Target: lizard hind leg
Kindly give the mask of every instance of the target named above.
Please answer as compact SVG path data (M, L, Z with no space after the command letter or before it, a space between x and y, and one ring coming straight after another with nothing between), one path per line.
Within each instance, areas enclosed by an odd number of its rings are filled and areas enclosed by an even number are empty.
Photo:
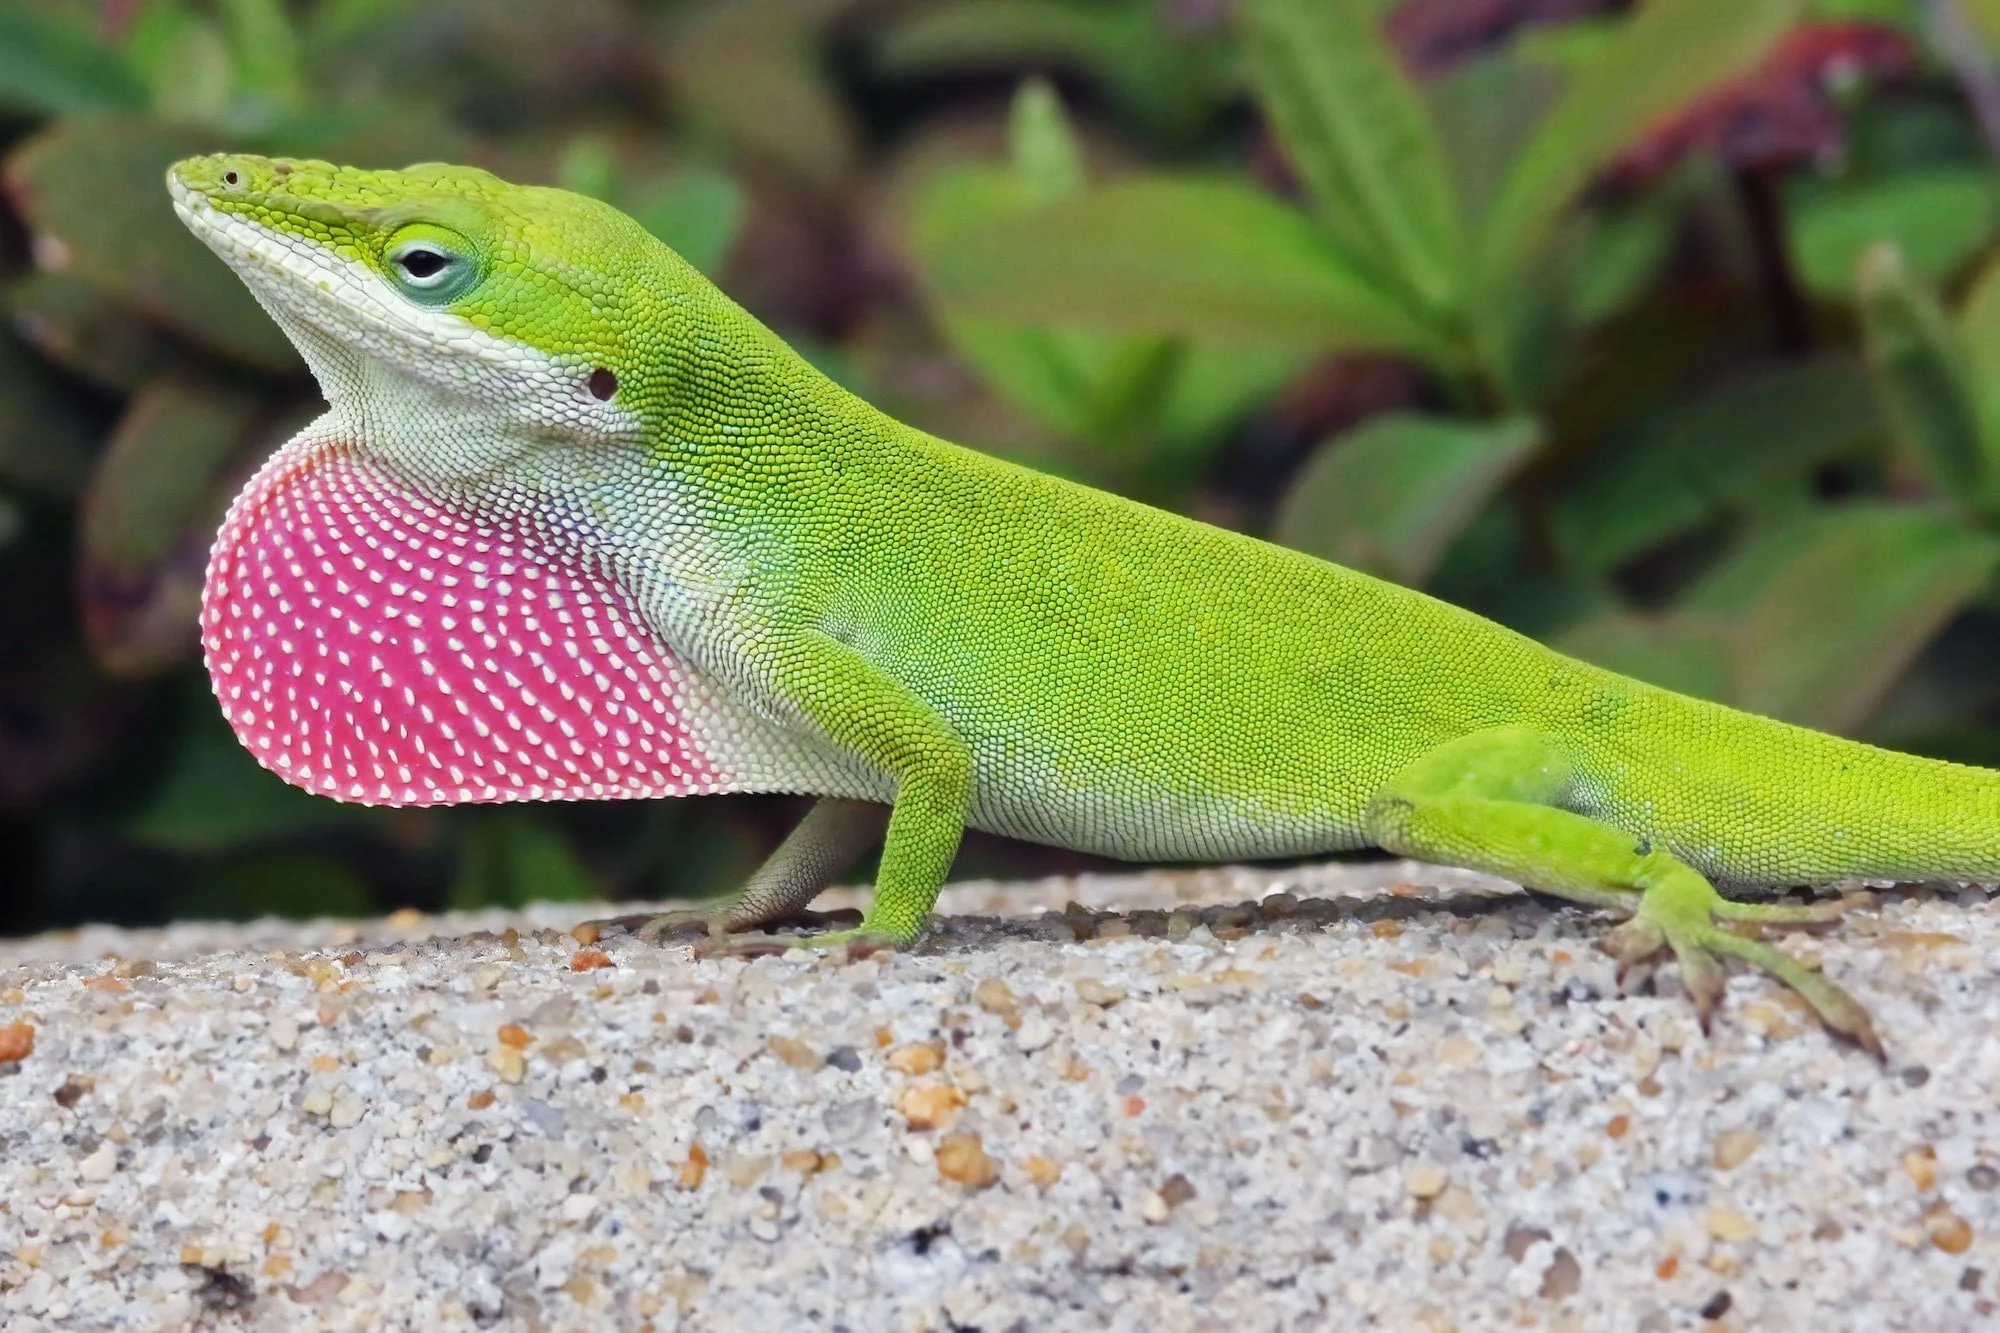
M1606 942L1623 970L1670 949L1705 1026L1721 999L1725 976L1718 954L1755 966L1800 994L1825 1025L1881 1058L1883 1049L1865 1008L1813 969L1769 943L1732 930L1729 925L1817 926L1837 917L1850 903L1796 907L1735 903L1723 898L1705 876L1669 851L1568 808L1576 787L1573 767L1558 739L1521 728L1498 728L1470 734L1438 746L1401 770L1370 803L1366 815L1370 835L1380 846L1404 856L1488 871L1548 894L1624 913L1628 918Z
M741 887L710 905L662 913L645 918L620 918L612 925L636 925L639 937L656 941L670 936L687 936L730 943L730 937L775 926L847 924L837 916L821 917L807 912L808 904L882 837L890 813L887 805L823 797ZM752 935L735 941L751 952L763 952Z

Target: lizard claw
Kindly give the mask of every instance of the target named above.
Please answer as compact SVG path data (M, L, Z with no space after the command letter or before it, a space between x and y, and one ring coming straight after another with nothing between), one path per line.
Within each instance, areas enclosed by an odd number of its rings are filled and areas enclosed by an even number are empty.
M655 943L704 939L720 932L719 924L710 920L705 914L690 911L660 914L645 921L633 933L642 940Z
M790 947L782 937L747 932L734 934L707 935L691 941L694 958L698 959L722 957L732 957L745 959L781 955Z
M717 926L709 912L702 909L679 909L662 913L644 913L592 920L583 924L597 928L602 934L623 933L648 942L698 938L710 934Z
M1818 901L1802 905L1775 903L1745 903L1719 898L1711 913L1716 920L1732 923L1741 932L1760 936L1768 930L1789 930L1821 932L1840 923L1850 911L1872 906L1875 901L1874 895L1865 890L1849 891L1836 899Z
M1727 987L1727 973L1713 954L1697 945L1677 943L1672 948L1680 968L1682 984L1695 1008L1698 1022L1705 1037L1711 1032L1714 1015L1720 1009Z
M1666 946L1666 936L1657 925L1641 916L1634 916L1613 930L1600 941L1599 948L1617 961L1621 980L1626 972L1648 962Z

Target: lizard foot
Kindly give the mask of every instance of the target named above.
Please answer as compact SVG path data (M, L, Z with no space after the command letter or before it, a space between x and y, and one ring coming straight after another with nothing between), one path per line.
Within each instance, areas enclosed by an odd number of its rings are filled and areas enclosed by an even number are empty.
M724 909L695 908L652 914L640 914L587 922L604 932L616 930L649 942L676 942L740 938L746 941L774 938L760 933L765 928L818 929L840 926L852 927L860 922L861 914L853 909L819 912L800 909L747 929L737 927Z
M1717 955L1732 957L1760 969L1799 995L1828 1029L1850 1039L1880 1061L1886 1061L1886 1052L1865 1008L1817 970L1775 946L1730 928L1729 922L1751 927L1808 928L1830 925L1854 907L1870 901L1867 894L1849 895L1835 902L1802 906L1739 903L1722 898L1706 881L1693 877L1655 886L1642 895L1635 914L1606 938L1602 947L1618 961L1620 980L1665 950L1671 950L1705 1033L1723 997L1727 975Z
M777 955L795 949L840 956L844 961L855 962L879 952L895 950L907 943L892 936L858 927L807 935L740 932L710 936L693 941L695 957L736 957L751 958ZM858 914L849 912L829 915L858 919Z

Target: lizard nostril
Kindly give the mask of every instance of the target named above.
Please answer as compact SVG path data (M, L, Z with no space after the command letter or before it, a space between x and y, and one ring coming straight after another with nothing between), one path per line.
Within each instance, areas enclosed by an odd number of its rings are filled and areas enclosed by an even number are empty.
M234 187L238 185L240 181L239 173L234 170L231 170L224 173L222 178L225 185L230 187Z
M599 401L609 401L616 392L618 386L616 376L611 370L600 367L593 370L587 382L588 391Z

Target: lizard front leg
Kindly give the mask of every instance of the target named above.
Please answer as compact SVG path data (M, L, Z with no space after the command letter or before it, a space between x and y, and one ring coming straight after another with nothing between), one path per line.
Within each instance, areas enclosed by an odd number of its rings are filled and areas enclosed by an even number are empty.
M1721 998L1724 977L1717 953L1754 965L1795 990L1827 1025L1881 1058L1884 1052L1865 1009L1837 986L1778 948L1730 929L1727 922L1798 927L1836 920L1847 902L1799 907L1737 903L1723 898L1703 874L1666 850L1561 806L1571 799L1574 777L1571 762L1556 738L1523 729L1497 727L1440 745L1402 770L1371 802L1366 815L1370 837L1386 849L1416 858L1488 871L1548 894L1623 912L1630 917L1607 942L1623 969L1671 948L1704 1024Z
M895 786L873 898L858 928L804 937L730 936L724 946L736 952L759 953L790 947L866 949L907 944L917 937L931 912L961 840L973 792L974 766L970 748L936 712L852 649L829 636L812 631L770 651L770 671L781 704L834 745L888 775ZM762 870L733 905L749 907L750 891L765 880L759 903L793 908L810 898L805 870L825 862L827 847L800 845L783 866ZM829 812L825 840L858 840L847 861L866 844L861 816ZM878 820L881 806L862 806Z

